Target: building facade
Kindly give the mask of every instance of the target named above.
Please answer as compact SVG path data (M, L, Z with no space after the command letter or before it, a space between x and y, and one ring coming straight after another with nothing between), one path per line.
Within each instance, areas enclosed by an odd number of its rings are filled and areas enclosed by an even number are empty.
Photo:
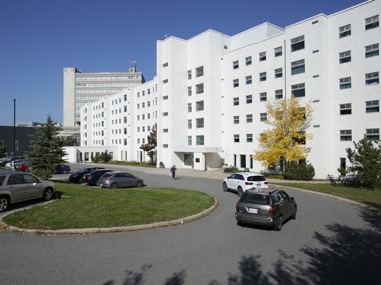
M380 103L381 96L379 80L381 61L379 54L381 31L379 26L380 0L371 0L328 16L320 14L282 29L268 22L233 36L229 36L213 30L208 30L188 40L172 37L157 41L157 75L153 80L142 85L125 89L117 94L86 105L81 110L81 152L90 152L93 147L98 151L112 149L115 160L149 160L139 148L153 124L157 123L157 163L192 168L196 170L208 170L226 165L258 171L264 170L260 162L253 160L252 156L258 147L258 137L268 127L265 122L267 117L266 108L267 103L296 96L313 107L313 120L308 131L314 137L305 143L311 150L306 159L315 167L316 178L324 178L329 174L336 174L340 165L348 165L345 148L353 147L353 142L366 137L379 140L381 124Z

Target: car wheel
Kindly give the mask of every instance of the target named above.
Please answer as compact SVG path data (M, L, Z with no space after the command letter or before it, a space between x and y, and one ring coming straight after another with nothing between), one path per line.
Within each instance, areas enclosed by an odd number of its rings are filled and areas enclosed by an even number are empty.
M242 187L239 186L237 192L238 192L238 196L241 197L242 197L244 192L243 191Z
M112 183L110 186L110 188L117 189L115 188L119 188L118 187L117 183Z
M62 172L63 174L67 174L68 173L67 170L63 170Z
M244 223L240 221L237 221L237 225L243 227L244 227Z
M297 209L297 207L294 207L294 211L292 216L291 217L292 219L296 219Z
M43 198L45 201L49 201L50 200L53 198L53 190L50 188L46 188L48 189L45 189L43 196Z
M276 231L281 231L283 223L283 216L279 216L277 220L276 224L274 228Z
M8 208L9 204L9 198L5 197L6 196L1 196L0 199L0 212L2 212L6 210Z
M222 188L225 193L228 189L227 190L227 186L226 182L224 182Z
M143 185L142 181L137 181L136 183L136 187L141 188Z

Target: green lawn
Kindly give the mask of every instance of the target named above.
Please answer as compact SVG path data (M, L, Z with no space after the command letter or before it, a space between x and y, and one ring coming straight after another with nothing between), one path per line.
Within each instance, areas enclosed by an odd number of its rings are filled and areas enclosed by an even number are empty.
M369 190L358 188L339 186L334 186L328 183L319 183L315 184L309 183L283 183L281 181L273 184L298 188L332 195L352 200L358 202L360 202L373 207L381 211L381 189Z
M35 207L9 215L2 220L6 223L20 228L50 230L107 227L128 226L145 224L173 220L186 217L200 212L211 207L215 202L214 198L203 193L197 191L168 188L152 188L148 187L138 188L108 189L56 182L57 190L62 195L61 198L52 203Z

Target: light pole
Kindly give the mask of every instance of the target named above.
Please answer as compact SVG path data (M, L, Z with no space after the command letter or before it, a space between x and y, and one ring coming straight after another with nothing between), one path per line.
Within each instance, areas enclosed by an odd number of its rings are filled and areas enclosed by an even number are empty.
M13 99L14 107L14 122L13 131L14 135L13 138L14 140L13 139L14 145L14 154L13 169L15 170L16 154L16 103L17 99L15 98Z

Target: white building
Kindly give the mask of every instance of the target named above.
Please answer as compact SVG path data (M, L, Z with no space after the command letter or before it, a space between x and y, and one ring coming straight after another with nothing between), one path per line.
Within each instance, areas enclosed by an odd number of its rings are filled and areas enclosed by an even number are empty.
M328 173L335 174L341 164L350 164L346 160L346 149L365 136L376 139L380 137L381 119L380 108L381 90L379 82L381 63L379 52L381 33L379 25L379 15L381 11L381 0L365 2L329 16L321 14L284 28L265 23L233 36L228 36L216 31L208 30L188 40L172 37L157 41L157 77L143 85L127 89L115 95L87 105L81 109L81 151L86 159L91 159L91 153L107 150L113 153L115 160L149 161L147 155L139 149L149 133L150 128L157 122L158 129L157 163L163 162L165 166L189 167L199 171L220 168L223 164L258 171L264 170L260 163L251 159L258 145L257 138L266 127L266 103L295 96L312 105L314 118L309 131L314 138L305 142L311 149L307 159L314 166L317 178L325 178Z

